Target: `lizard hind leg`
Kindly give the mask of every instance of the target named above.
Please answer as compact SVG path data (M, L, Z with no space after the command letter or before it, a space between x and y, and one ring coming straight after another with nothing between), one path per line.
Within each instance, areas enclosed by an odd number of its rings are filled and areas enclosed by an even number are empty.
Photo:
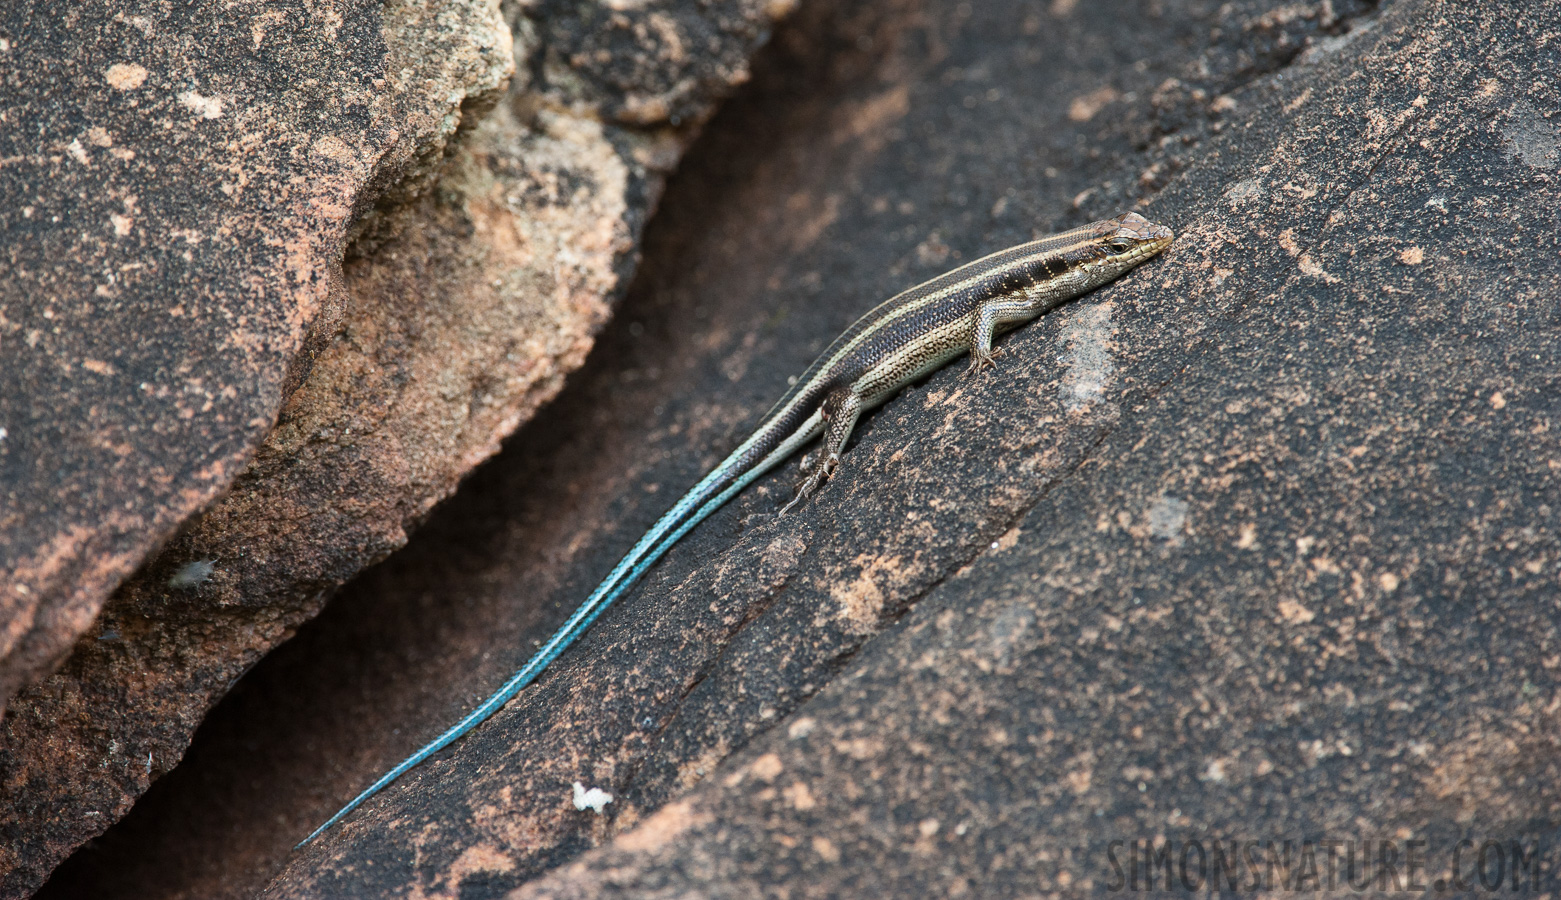
M862 412L862 398L848 387L841 387L829 394L821 405L821 413L826 425L822 445L804 462L804 477L797 487L796 496L780 511L783 515L815 493L836 471L840 462L840 456Z

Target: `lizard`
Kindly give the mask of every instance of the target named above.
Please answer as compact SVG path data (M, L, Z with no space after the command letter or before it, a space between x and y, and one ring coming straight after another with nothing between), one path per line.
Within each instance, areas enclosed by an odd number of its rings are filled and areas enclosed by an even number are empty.
M868 311L830 344L769 411L745 440L658 519L570 616L515 674L468 714L376 780L296 846L308 844L400 776L478 726L534 680L686 534L742 490L821 434L822 446L804 465L804 475L794 497L782 510L782 515L818 491L838 470L841 454L861 415L888 400L900 390L968 351L971 373L995 366L995 337L1115 279L1165 249L1175 237L1170 229L1129 212L995 252L895 295Z

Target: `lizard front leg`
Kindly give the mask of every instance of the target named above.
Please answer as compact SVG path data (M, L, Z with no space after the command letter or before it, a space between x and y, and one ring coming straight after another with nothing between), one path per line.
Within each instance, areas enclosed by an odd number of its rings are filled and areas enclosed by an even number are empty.
M1040 298L1032 298L1025 294L997 297L982 303L978 309L972 333L970 350L971 364L967 370L967 375L994 366L997 353L992 346L995 335L1002 326L1024 322L1034 318L1045 310L1045 301Z
M819 409L826 426L822 444L811 466L806 467L803 478L792 501L780 511L783 515L818 490L834 473L839 466L840 455L862 412L862 398L848 386L836 389L827 396Z

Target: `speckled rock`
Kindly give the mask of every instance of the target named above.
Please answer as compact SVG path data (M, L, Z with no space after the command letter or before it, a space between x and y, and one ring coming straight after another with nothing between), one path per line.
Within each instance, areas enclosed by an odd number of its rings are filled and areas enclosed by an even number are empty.
M259 15L216 4L177 12L121 6L8 4L0 30L7 93L0 186L5 278L0 280L0 572L0 700L47 671L92 623L107 594L182 522L224 490L246 465L288 389L307 375L312 348L330 336L328 310L341 302L340 258L353 220L391 185L419 182L462 122L462 106L491 102L513 69L510 36L494 3L449 5L438 17L400 6L387 19L377 4L283 5ZM30 747L13 730L29 713L12 709L4 753L5 802L34 812L5 818L0 871L37 870L30 847L68 847L128 807L129 796L111 788L92 805L64 799L70 783L40 777L24 761L32 753L97 772L115 729L103 718L88 726L80 709L43 718L49 739ZM79 727L97 728L106 740L77 743L68 736ZM155 764L143 754L131 767L143 788Z
M371 204L391 182L417 181L461 123L461 104L491 100L513 70L509 34L492 3L454 4L435 22L406 7L388 22L373 5L342 3L317 10L317 27L300 7L253 16L216 7L184 14L85 5L40 11L28 3L7 7L2 46L9 97L32 100L7 107L1 182L6 275L0 309L0 463L5 501L0 557L7 583L0 601L0 701L51 666L92 620L104 598L173 528L228 486L272 422L284 389L308 371L307 342L330 336L316 327L331 300L344 240L358 207ZM312 78L297 72L307 58Z
M584 763L634 811L655 774L680 758L689 790L610 842L510 897L1043 896L1087 890L1334 889L1516 885L1529 892L1554 891L1561 789L1561 679L1558 675L1561 451L1556 439L1561 130L1552 44L1561 34L1557 9L1405 0L1214 103L1227 126L1198 145L1146 214L1178 225L1182 237L1161 262L1019 338L990 386L944 377L902 402L920 412L858 446L853 470L911 459L911 490L841 489L839 519L807 538L797 574L681 701L677 721L629 773L593 754ZM819 694L795 710L771 685L811 646L783 621L837 629L857 602L878 613L916 601L911 613L864 648ZM905 538L958 502L968 523L957 570L925 592L903 584L947 531ZM670 753L673 732L718 731L765 703L784 711L736 756ZM1214 845L1263 841L1255 868L1215 869ZM1519 844L1528 861L1477 870L1472 847ZM842 535L859 556L832 573L818 535ZM1367 842L1396 841L1397 862L1362 864ZM764 525L737 552L791 535ZM947 479L1005 490L944 494ZM724 602L714 575L700 601ZM624 678L597 693L644 689Z
M6 280L0 287L0 553L0 700L39 676L11 702L0 756L0 883L12 894L36 883L67 850L104 828L180 756L198 720L236 677L358 570L401 545L411 527L579 366L633 262L638 234L667 170L786 4L730 3L696 12L691 4L594 17L593 8L485 3L269 9L260 15L214 7L172 16L124 7L34 14L17 7L0 24L0 59L14 96L37 95L41 109L9 108L0 165ZM615 36L591 54L554 58L560 50L603 40ZM62 670L46 674L85 631ZM622 112L661 103L666 115Z
M1557 134L1552 63L1556 13L1496 3L1309 3L975 4L904 0L872 6L816 5L704 137L648 235L642 276L579 377L399 553L355 583L295 640L258 665L212 716L186 763L54 883L55 896L245 896L280 866L270 896L1027 896L1112 883L1111 841L1416 838L1448 842L1554 831L1556 582L1554 401ZM542 681L466 740L406 778L301 855L286 849L387 766L447 725L510 672L666 505L735 442L824 343L881 297L979 253L1138 203L1183 236L1167 255L1099 294L1009 338L997 372L972 380L944 371L873 415L834 482L793 516L774 518L796 470L770 477L698 530ZM600 813L574 805L574 783L613 795Z

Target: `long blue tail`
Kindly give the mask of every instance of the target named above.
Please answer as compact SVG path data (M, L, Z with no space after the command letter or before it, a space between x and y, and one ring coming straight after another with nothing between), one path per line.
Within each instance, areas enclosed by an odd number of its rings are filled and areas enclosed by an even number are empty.
M479 725L538 677L542 671L585 633L597 618L690 530L819 432L817 413L755 464L744 468L741 463L756 449L756 441L764 428L707 475L670 510L662 516L527 663L489 697L450 728L392 768L295 846L295 850L312 841L399 777Z

